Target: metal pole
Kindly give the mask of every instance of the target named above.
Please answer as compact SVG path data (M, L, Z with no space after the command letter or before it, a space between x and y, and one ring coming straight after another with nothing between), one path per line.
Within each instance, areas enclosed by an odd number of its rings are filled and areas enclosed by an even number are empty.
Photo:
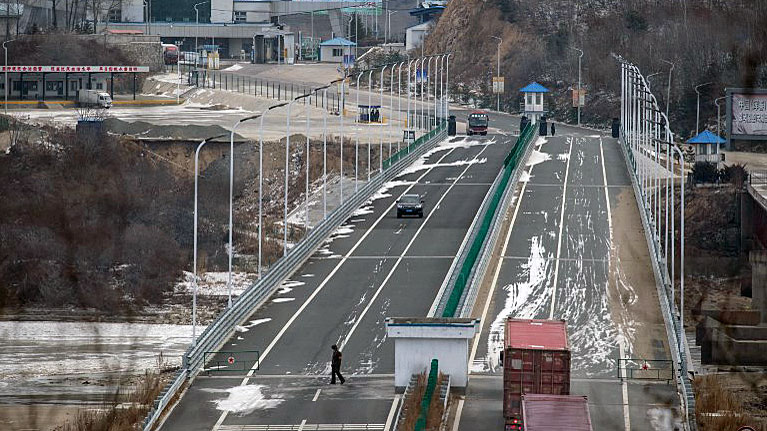
M497 77L500 78L500 47L502 43L502 38L496 36L492 36L490 37L498 40L497 49ZM497 93L497 111L500 111L500 93Z
M711 84L711 81L706 83L695 86L695 91L697 95L696 114L696 136L699 132L699 115L700 95L699 88L703 86L705 86Z
M7 116L8 110L8 91L9 93L8 86L8 50L6 45L11 42L15 41L15 38L10 40L6 41L2 44L4 50L5 64L5 72L4 70L5 79L4 86L5 100L4 111ZM68 85L68 83L65 84Z
M307 103L307 99L305 99L306 130L306 154L305 158L306 168L305 195L305 227L308 232L309 226L309 198L310 154L310 140L309 136L310 124L309 105Z
M372 99L372 78L373 70L370 70L369 74L368 85L368 114L367 120L369 126L371 122L371 115L372 111L371 107ZM371 176L371 155L372 137L369 131L369 127L365 129L368 131L368 153L367 168L368 172L367 177L369 183Z
M572 47L572 49L579 51L578 64L578 87L577 110L577 124L580 128L581 122L581 108L580 104L581 84L581 60L583 56L583 52L580 48Z
M343 161L344 129L344 122L345 100L345 91L346 71L344 68L344 73L343 78L341 82L341 105L339 110L341 118L340 125L340 137L341 139L340 148L340 199L342 204L344 201L343 178Z
M265 111L261 117L259 133L259 189L258 193L259 197L258 208L258 235L259 239L258 248L258 276L261 280L262 272L262 244L263 206L263 127L266 114L271 110L280 107L284 106L288 103L281 103L276 105L271 106Z
M398 121L401 128L402 124L402 111L401 107L402 103L401 90L401 76L402 68L405 62L401 62L398 68ZM397 153L400 149L400 144L401 139L397 139Z
M717 136L721 137L721 112L720 108L719 101L726 98L726 96L721 96L723 97L716 98L714 102L717 108Z
M450 111L449 100L449 62L450 56L454 55L451 53L447 55L446 73L445 94L445 109L447 117L449 118Z
M326 105L327 97L327 89L324 89L323 94L323 106L325 106L323 118L323 219L327 217L327 113L328 113Z
M395 68L396 64L392 65L392 69L390 73L390 98L389 96L390 104L390 113L388 125L388 141L389 145L388 158L390 158L392 154L392 129L394 113L393 106L394 103L393 94L394 68Z
M419 123L419 128L423 129L423 83L425 79L423 71L424 65L424 61L427 59L424 57L422 57L421 62L421 83L420 81L421 87L420 86L421 92L420 110ZM418 109L418 106L415 108Z
M361 119L360 109L359 104L359 98L360 90L359 83L360 79L364 72L359 72L356 83L356 102L357 106L355 124L355 167L354 171L355 179L355 194L358 190L358 164L359 142L359 131Z
M665 113L666 117L667 122L668 121L669 115L670 97L670 93L672 78L672 73L674 69L675 65L673 62L666 60L660 60L672 66L669 70L668 82L667 86L666 109Z
M379 123L378 131L379 139L379 174L383 169L383 139L382 120L380 112L377 119ZM383 99L383 95L384 77L385 71L388 65L384 65L381 71L380 84L380 109L383 110L384 104Z

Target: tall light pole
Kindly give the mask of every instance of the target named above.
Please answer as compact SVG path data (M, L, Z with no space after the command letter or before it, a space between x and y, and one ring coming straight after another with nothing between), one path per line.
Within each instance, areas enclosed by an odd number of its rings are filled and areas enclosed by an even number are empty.
M673 62L666 60L662 59L660 60L672 66L669 70L668 75L669 73L668 80L667 88L666 105L666 120L668 121L670 101L670 92L672 79L672 75L675 65Z
M580 102L581 90L581 60L583 56L584 52L580 49L575 47L570 47L579 52L578 63L578 96L576 100L577 102L577 125L580 126L581 124L581 106Z
M697 95L696 114L696 136L699 132L699 115L700 95L699 88L703 87L704 86L709 85L713 82L705 82L707 83L700 84L695 86L695 91Z
M198 6L209 2L211 0L207 0L194 4L194 8L196 15L195 39L195 67L197 67L197 61L198 45L199 23L199 13Z
M497 51L497 78L500 78L500 47L502 43L502 38L495 36L491 36L491 38L496 39L498 40ZM500 111L500 93L497 93L497 111Z
M661 71L650 74L645 79L647 83L648 90L651 90L650 79L651 78L654 76L656 76L662 73Z
M228 277L227 285L228 289L228 307L231 307L232 303L232 275L233 245L233 194L234 172L234 137L237 127L244 122L247 121L259 118L263 114L259 114L247 117L246 117L237 121L233 126L230 135L230 165L229 198L229 224Z
M7 116L8 110L8 91L9 93L8 86L8 52L6 44L7 44L16 40L13 39L3 42L2 46L4 50L5 62L5 74L4 72L5 78L4 86L5 100L5 113Z
M356 82L356 91L357 117L354 122L357 123L355 127L355 163L354 174L355 188L355 194L358 189L358 164L359 142L359 131L361 119L359 104L360 86L359 88L360 79L364 72L359 72Z
M721 113L720 108L719 101L726 98L726 96L721 96L723 97L715 98L714 102L717 108L717 136L721 137Z
M262 274L262 247L263 243L262 238L263 212L263 132L264 120L267 114L273 109L287 105L287 102L284 102L268 107L261 117L259 132L259 188L258 195L259 193L258 212L258 235L259 239L258 250L258 276L260 281Z
M383 125L382 120L380 112L377 119L380 125L379 130L379 174L383 169L383 131L382 129ZM384 105L383 99L384 81L384 77L385 71L389 65L388 64L383 66L380 77L380 109L382 112Z
M204 139L198 146L195 152L194 169L195 174L194 185L194 200L193 223L193 293L192 316L193 323L192 334L192 344L196 346L196 311L198 286L197 267L198 221L198 191L199 161L199 153L203 146L208 142L218 138L226 136L224 133L216 136Z
M288 242L288 237L287 233L288 229L288 197L289 175L290 143L290 115L291 107L293 103L310 95L312 93L306 93L293 98L287 105L286 136L285 154L284 199L284 224L283 228L284 232L283 256L287 255Z
M368 125L372 122L371 120L372 108L371 110L372 98L372 77L374 70L369 70L368 83ZM372 138L372 134L368 132L368 153L367 168L368 172L367 176L367 180L369 183L371 176L371 154Z

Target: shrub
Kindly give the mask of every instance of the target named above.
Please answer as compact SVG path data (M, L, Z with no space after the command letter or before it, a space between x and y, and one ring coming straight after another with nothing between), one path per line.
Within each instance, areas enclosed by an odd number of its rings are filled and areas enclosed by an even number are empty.
M720 170L719 175L721 181L731 184L737 188L741 188L748 178L748 172L746 169L745 165L739 164L735 164L733 165L725 166Z
M719 172L717 168L716 164L709 162L696 162L692 169L692 176L695 183L715 183L719 178Z

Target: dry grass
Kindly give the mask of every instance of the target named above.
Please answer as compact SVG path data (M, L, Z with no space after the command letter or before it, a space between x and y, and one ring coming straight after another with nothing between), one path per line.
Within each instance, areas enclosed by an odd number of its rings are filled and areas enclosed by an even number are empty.
M441 372L438 377L436 388L431 398L427 420L426 431L437 431L441 428L444 410L444 406L440 399L441 389L445 376Z
M744 425L754 425L758 422L747 413L740 398L735 396L731 390L727 388L719 375L697 376L694 380L697 422L701 431L735 430Z
M398 428L401 431L412 431L420 413L420 403L426 389L427 377L426 373L421 373L417 379L416 386L408 397L404 400L403 409L404 416L400 422Z

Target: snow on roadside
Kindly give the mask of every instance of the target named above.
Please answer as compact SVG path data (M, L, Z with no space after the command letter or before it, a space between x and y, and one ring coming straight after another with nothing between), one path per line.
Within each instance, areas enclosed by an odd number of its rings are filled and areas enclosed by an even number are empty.
M243 68L242 66L238 64L235 64L225 69L222 70L224 71L228 71L232 72L241 70Z
M198 274L198 289L197 294L203 296L228 296L229 292L227 284L228 282L228 272L205 272ZM237 272L232 272L232 296L240 296L246 289L256 282L258 277L257 273ZM183 293L192 294L194 289L192 273L185 270L183 280L176 284L175 291Z
M242 386L237 386L223 390L215 389L209 389L206 391L219 392L228 392L227 398L210 401L215 404L218 410L224 411L236 414L241 416L249 414L256 410L271 409L276 407L285 401L280 394L274 394L270 397L266 397L264 394L265 385L246 385Z

